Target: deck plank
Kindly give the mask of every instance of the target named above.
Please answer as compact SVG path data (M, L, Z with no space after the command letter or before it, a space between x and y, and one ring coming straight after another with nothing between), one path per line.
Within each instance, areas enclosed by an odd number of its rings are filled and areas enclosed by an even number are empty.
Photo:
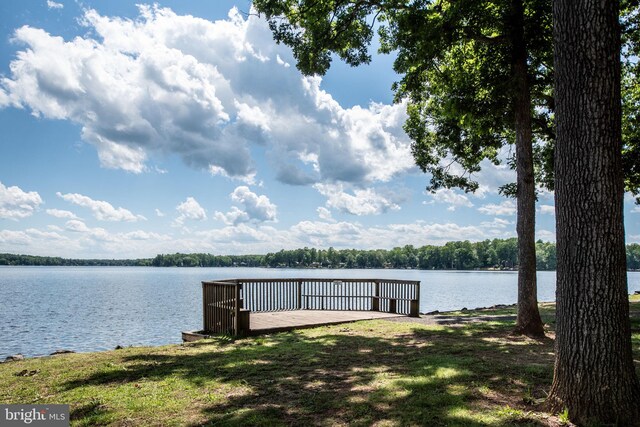
M252 335L256 335L314 327L325 325L345 323L364 320L400 317L406 317L403 315L370 311L344 311L322 310L299 310L295 311L267 312L252 312L250 315L250 329Z

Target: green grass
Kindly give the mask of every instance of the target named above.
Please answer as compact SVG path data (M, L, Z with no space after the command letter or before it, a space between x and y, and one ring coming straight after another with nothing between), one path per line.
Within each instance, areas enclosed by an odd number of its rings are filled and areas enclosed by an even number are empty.
M0 364L0 403L65 403L71 405L72 425L265 425L320 425L389 426L402 425L459 426L558 425L561 420L544 412L541 405L553 377L553 342L551 338L540 341L509 335L513 323L496 321L448 327L379 320L332 326L237 340L223 338L182 345L132 348L89 354L72 354ZM634 355L640 359L640 298L633 298L632 309ZM543 304L541 310L544 318L553 328L553 304ZM475 315L495 314L485 309Z

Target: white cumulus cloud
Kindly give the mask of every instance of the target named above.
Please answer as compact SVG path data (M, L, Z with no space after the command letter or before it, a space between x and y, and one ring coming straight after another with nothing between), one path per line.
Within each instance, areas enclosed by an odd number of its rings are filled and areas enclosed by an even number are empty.
M54 231L43 231L32 228L25 230L28 235L38 239L47 240L68 240L67 238Z
M17 245L24 246L29 245L32 241L28 234L23 231L5 230L0 230L0 243L2 243L4 248L11 248L13 245ZM7 249L4 250L8 251Z
M506 220L499 218L494 218L493 221L487 222L489 221L484 221L479 224L484 228L489 229L504 229L508 227L513 227L511 228L515 229L514 224L514 222Z
M236 225L245 222L277 222L277 206L271 202L267 196L254 193L247 186L238 186L230 195L231 200L242 207L233 206L230 211L226 213L218 212L215 213L215 218L223 222L228 225Z
M123 169L135 173L158 170L148 162L153 153L178 155L190 166L253 184L256 173L251 145L263 146L279 180L288 184L305 185L321 182L342 182L359 183L386 182L415 168L410 150L410 143L402 128L406 116L404 104L343 107L321 88L320 77L303 77L295 67L286 66L294 61L291 51L285 46L276 44L266 22L253 14L245 18L234 8L227 19L213 22L191 16L182 16L159 6L140 6L140 16L134 20L100 15L96 10L87 10L80 21L88 28L84 35L68 40L34 27L24 26L16 30L13 38L21 48L12 62L7 76L0 78L0 105L29 109L35 116L72 121L80 126L83 140L94 146L103 167Z
M542 229L544 230L537 230L536 233L536 239L542 240L548 242L555 242L556 240L556 236L555 232Z
M176 218L176 222L178 225L182 225L186 219L193 220L202 221L207 219L206 211L202 207L195 198L191 197L187 197L185 201L179 204L176 208L180 215Z
M33 191L27 192L16 186L7 187L0 182L0 219L6 219L17 220L31 216L43 202L43 201L38 192Z
M0 252L13 252L18 245L22 253L50 255L53 251L61 256L86 258L91 257L101 258L117 256L122 257L149 257L159 253L186 252L204 252L224 254L266 253L283 249L293 249L305 246L366 249L377 248L390 249L397 246L435 244L440 245L453 240L478 240L513 237L515 233L514 227L499 222L477 225L463 225L450 222L428 223L421 221L372 226L350 221L301 221L287 228L277 228L261 222L243 222L207 230L190 231L183 228L178 235L171 233L165 234L144 230L121 232L89 227L81 220L68 220L64 229L57 227L42 231L30 228L22 231L0 230ZM548 232L543 231L537 235L547 240Z
M224 213L217 211L214 214L214 218L228 225L236 225L250 220L249 216L246 212L241 210L237 207L233 206L229 212Z
M245 186L238 186L231 194L232 201L241 204L250 218L260 221L276 221L277 206L271 202L268 197L264 195L258 195Z
M400 206L388 196L377 193L374 189L369 188L365 189L354 189L353 194L346 193L344 184L315 184L314 187L318 192L327 198L327 206L341 211L347 213L359 216L366 215L377 215L392 210L399 210Z
M482 213L487 215L498 216L510 216L516 214L516 204L511 200L506 200L499 204L486 204L477 209Z
M79 220L70 220L66 222L65 226L68 231L76 232L81 233L88 232L89 230L85 223Z
M90 239L95 241L104 242L114 242L118 240L105 229L100 227L92 228L88 227L85 223L79 220L70 220L65 223L66 230L75 233L81 234L83 239Z
M72 212L66 210L52 209L47 209L46 212L47 214L57 218L75 219L79 218Z
M457 193L455 190L443 188L438 190L433 194L431 194L433 201L449 205L447 209L453 211L459 207L472 207L474 204L470 201L466 195Z
M541 214L554 215L555 215L555 206L553 205L540 205L539 209Z
M78 206L90 209L96 219L103 221L131 221L146 220L145 216L133 214L131 211L121 207L116 208L108 202L104 201L94 200L87 196L76 193L63 194L57 191L56 195L66 201Z
M120 237L125 240L145 241L148 240L165 240L169 239L168 236L162 235L152 232L148 232L141 230L137 230L131 232L119 234L119 238Z
M319 218L324 220L327 221L334 221L331 211L323 207L318 207L316 211L317 211Z
M64 8L64 4L56 2L51 0L47 0L46 2L49 9L60 9Z

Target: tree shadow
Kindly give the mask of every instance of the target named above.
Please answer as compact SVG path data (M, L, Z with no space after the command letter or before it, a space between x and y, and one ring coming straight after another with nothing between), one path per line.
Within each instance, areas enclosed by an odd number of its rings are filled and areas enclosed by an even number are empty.
M81 422L82 425L99 425L104 423L105 417L109 416L111 411L103 403L100 399L92 399L84 404L73 408L70 413L70 421L77 422Z
M123 384L141 381L157 381L176 376L204 389L226 385L229 390L222 400L197 405L206 425L369 425L377 423L408 425L447 425L474 426L518 424L540 426L548 424L525 414L534 409L524 398L548 387L551 381L553 359L551 343L509 336L508 327L469 324L464 328L449 328L438 330L415 328L404 334L395 333L387 337L373 336L364 326L319 329L312 335L294 332L275 334L268 337L216 342L216 349L195 354L187 351L182 354L150 354L125 356L126 370L99 373L66 383L67 389L99 385ZM471 413L483 409L495 415L482 418ZM205 349L212 343L196 343L189 346ZM75 411L77 417L82 418L85 411Z

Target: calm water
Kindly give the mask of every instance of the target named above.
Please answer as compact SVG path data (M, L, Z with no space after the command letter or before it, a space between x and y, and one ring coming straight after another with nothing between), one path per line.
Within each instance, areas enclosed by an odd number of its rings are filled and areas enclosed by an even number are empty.
M49 354L57 349L69 349L77 351L91 351L112 349L117 345L156 345L181 342L180 330L201 329L201 280L243 277L273 278L280 277L372 278L392 278L421 281L421 312L475 307L514 303L517 299L517 274L513 272L477 272L398 270L306 270L239 268L154 268L132 267L0 267L0 358L19 353L29 356ZM538 272L539 301L552 301L555 297L555 272ZM629 291L640 290L640 272L629 273Z

